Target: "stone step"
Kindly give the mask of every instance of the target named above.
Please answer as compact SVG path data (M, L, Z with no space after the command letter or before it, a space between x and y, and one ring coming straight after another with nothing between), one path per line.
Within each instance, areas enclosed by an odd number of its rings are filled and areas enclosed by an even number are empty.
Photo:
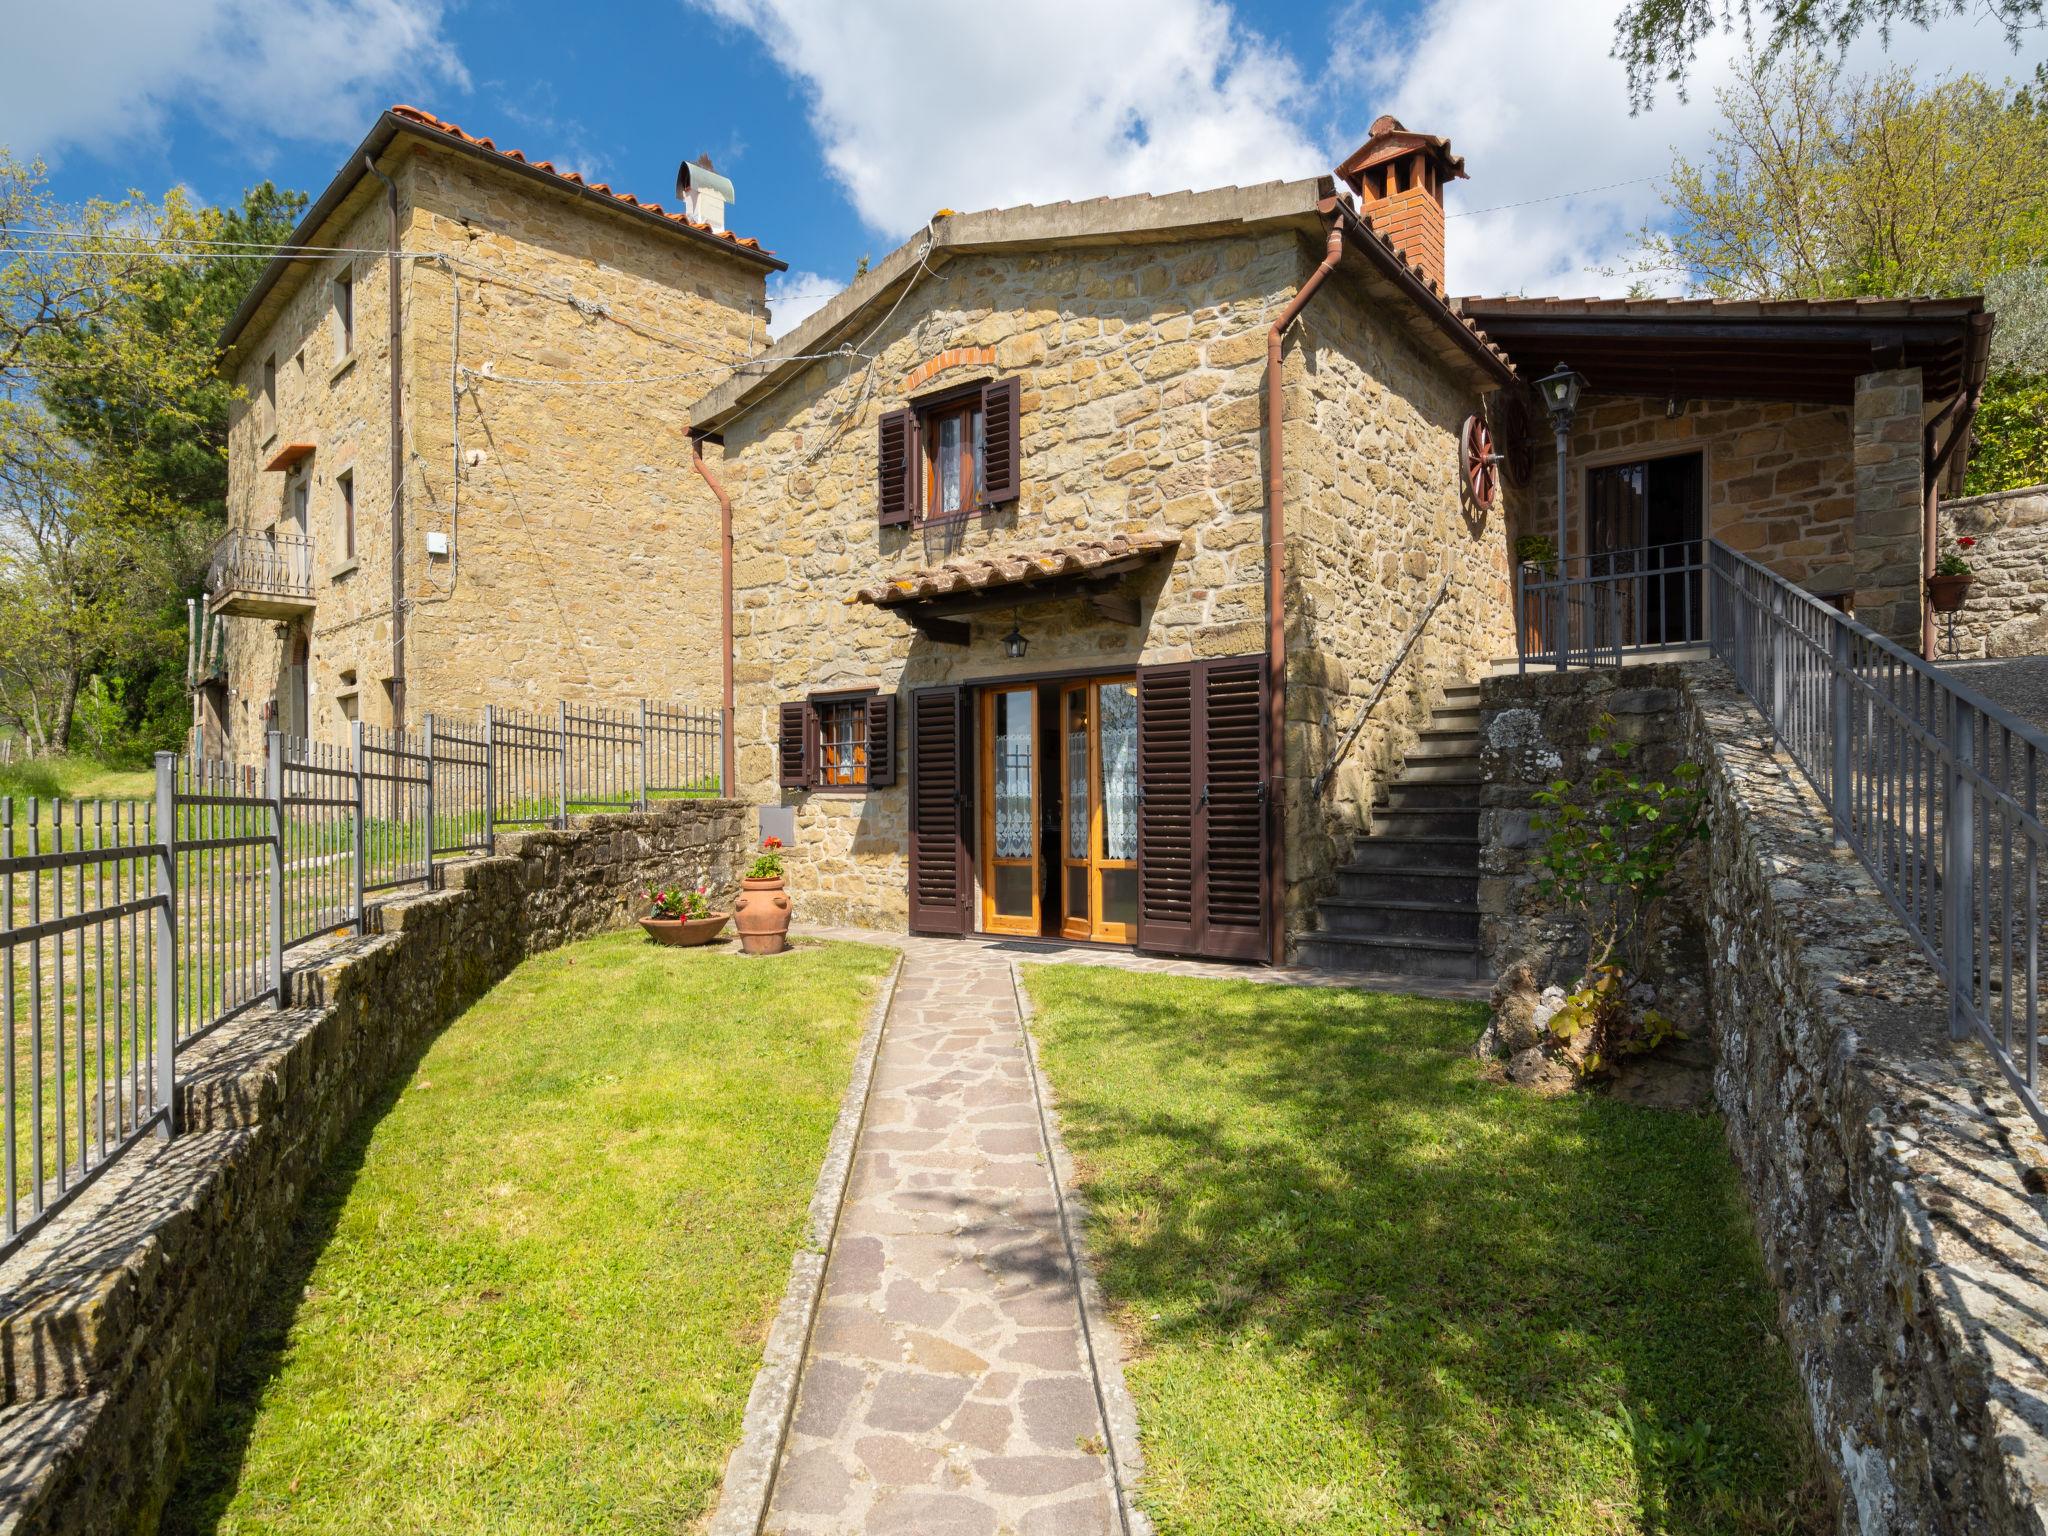
M1482 781L1475 773L1469 780L1395 781L1383 799L1375 805L1375 812L1385 807L1471 811L1476 813L1480 807L1479 798Z
M1477 874L1480 846L1477 837L1409 836L1388 833L1355 839L1350 862L1342 868L1362 870L1411 867Z
M1424 864L1391 864L1375 868L1343 867L1336 872L1337 899L1360 901L1412 900L1435 903L1472 905L1476 911L1478 876L1476 868L1462 870Z
M1480 975L1480 959L1476 945L1468 942L1358 934L1315 932L1302 938L1299 958L1307 965L1332 972L1385 973L1445 979L1472 980Z
M1471 755L1438 757L1412 757L1405 759L1395 781L1404 783L1445 782L1464 783L1474 781L1478 775L1478 759Z
M1481 710L1475 706L1470 708L1439 708L1433 712L1430 724L1425 730L1425 734L1431 731L1447 731L1478 732L1482 727Z
M1433 900L1390 898L1357 899L1335 897L1317 903L1323 931L1335 934L1373 934L1451 940L1477 945L1479 916L1475 901Z
M1477 763L1481 749L1480 738L1476 732L1425 730L1419 734L1418 742L1405 755L1404 762L1462 760Z
M1399 805L1375 806L1372 814L1374 835L1388 835L1404 838L1478 838L1480 812L1476 805L1447 807Z
M1447 707L1454 702L1462 704L1466 707L1477 708L1480 702L1482 691L1481 685L1475 681L1448 685L1443 691Z

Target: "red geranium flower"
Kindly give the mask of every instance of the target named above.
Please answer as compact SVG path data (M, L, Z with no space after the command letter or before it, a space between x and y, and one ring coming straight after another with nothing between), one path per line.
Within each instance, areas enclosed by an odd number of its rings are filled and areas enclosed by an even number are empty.
M1960 548L1967 549L1972 548L1977 541L1974 537L1968 536L1958 537L1957 542Z

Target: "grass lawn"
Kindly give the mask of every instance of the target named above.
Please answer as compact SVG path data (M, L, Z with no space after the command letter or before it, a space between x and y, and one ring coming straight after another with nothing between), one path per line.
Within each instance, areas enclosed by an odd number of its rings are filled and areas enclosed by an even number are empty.
M746 962L727 949L657 949L637 933L592 939L527 961L437 1038L385 1107L366 1118L314 1189L165 1517L168 1533L505 1533L682 1531L711 1505L791 1262L861 1028L892 954L864 945L814 945L774 962Z
M1165 1536L1277 1532L1800 1532L1825 1529L1800 1389L1775 1325L1775 1307L1717 1119L1630 1108L1595 1096L1546 1101L1486 1080L1468 1052L1485 1015L1478 1005L1353 992L1140 975L1093 967L1027 966L1040 1049L1094 1213L1089 1241L1128 1341L1147 1470L1143 1498Z
M12 795L19 801L32 796L44 799L150 799L155 793L155 775L152 768L127 769L111 768L81 754L36 759L0 766L0 795ZM17 818L25 817L25 807L16 805Z

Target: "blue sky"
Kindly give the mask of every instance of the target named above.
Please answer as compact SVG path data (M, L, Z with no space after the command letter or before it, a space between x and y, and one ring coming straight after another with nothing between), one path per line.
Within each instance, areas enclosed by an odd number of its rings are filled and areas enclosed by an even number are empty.
M502 0L3 0L12 50L0 64L0 145L46 159L64 198L182 185L215 202L264 177L317 192L383 105L400 100L644 196L667 199L678 160L707 150L739 186L730 222L792 263L776 302L784 326L846 279L861 254L882 255L937 210L1298 176L1328 169L1383 111L1451 138L1472 172L1451 196L1450 288L1459 291L1614 292L1637 229L1661 215L1655 179L1677 149L1697 154L1712 127L1711 88L1726 79L1736 41L1710 43L1689 105L1666 94L1649 115L1629 117L1619 65L1607 57L1616 0L1359 0L1293 5L1257 0L1021 0L1001 8L922 0L636 0L568 7ZM2016 59L1994 26L1968 17L1898 34L1894 46L1924 69L2023 74L2045 50L2038 32ZM1851 54L1859 68L1885 62L1874 36Z

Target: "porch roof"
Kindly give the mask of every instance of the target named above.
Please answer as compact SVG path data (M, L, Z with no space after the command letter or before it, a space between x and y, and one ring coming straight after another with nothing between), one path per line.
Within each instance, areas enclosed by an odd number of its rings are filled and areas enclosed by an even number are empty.
M1137 599L1114 590L1124 575L1156 560L1170 559L1181 542L1181 533L1171 530L1146 530L1103 537L1083 537L1042 545L980 551L893 575L859 589L844 601L899 611L925 633L960 644L966 637L951 621L962 615L1032 601L1085 596L1107 616L1125 623L1137 623Z
M1524 377L1538 377L1564 361L1584 375L1589 389L1599 393L1850 403L1858 375L1902 366L1922 369L1924 398L1939 401L1982 382L1993 321L1977 295L1954 298L1860 298L1768 301L1654 298L1466 297L1455 302L1460 313L1507 353Z

